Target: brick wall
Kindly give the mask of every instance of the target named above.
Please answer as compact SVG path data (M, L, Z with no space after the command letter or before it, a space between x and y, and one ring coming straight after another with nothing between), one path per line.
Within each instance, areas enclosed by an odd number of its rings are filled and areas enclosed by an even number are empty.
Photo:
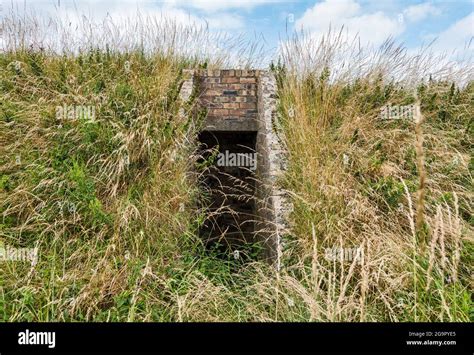
M256 130L257 113L257 83L259 72L258 70L197 70L195 73L195 79L199 89L198 101L200 107L207 109L207 126L220 126L222 128L218 130ZM233 121L237 124L233 125L229 121Z

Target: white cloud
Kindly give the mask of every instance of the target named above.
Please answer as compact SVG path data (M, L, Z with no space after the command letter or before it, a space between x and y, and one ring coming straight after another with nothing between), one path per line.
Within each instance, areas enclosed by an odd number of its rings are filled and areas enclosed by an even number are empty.
M441 51L458 56L473 56L474 38L474 12L471 12L469 15L461 19L450 26L444 31L439 34L434 44L434 48L439 51Z
M232 14L226 13L221 13L213 15L207 16L205 19L209 24L210 27L216 29L229 30L233 30L242 29L244 26L244 20L240 16Z
M346 34L350 39L358 34L363 44L370 43L374 45L379 45L390 36L395 37L404 31L403 23L399 22L397 16L388 16L381 11L370 13L364 13L361 8L360 4L353 0L326 0L318 3L306 11L301 18L296 21L296 28L308 30L317 36L326 33L330 26L337 29L344 26L346 30Z
M266 4L273 3L277 2L279 0L168 0L165 2L173 6L184 7L189 7L201 10L207 12L215 12L234 9L239 9L250 10L258 6Z
M29 12L44 18L67 18L75 24L76 18L80 18L84 15L88 18L95 22L100 22L106 17L114 19L136 18L138 13L148 16L154 16L160 19L172 20L179 24L193 24L203 25L208 24L211 30L236 30L244 27L244 20L241 16L222 11L203 14L196 13L196 9L179 5L186 4L190 5L194 3L198 6L210 6L216 2L215 10L231 7L233 1L228 4L224 1L217 2L201 0L193 0L189 1L181 0L160 1L144 0L124 0L119 2L111 0L97 1L99 0L81 0L77 1L67 0L61 0L59 7L57 1L49 0L9 0L11 4L4 4L4 11L13 6L15 12L20 13ZM251 1L243 2L253 6ZM257 0L256 3L266 1L270 0Z
M344 0L340 1L332 0L325 0L325 1L318 3L312 8L308 9L304 14L302 18L298 20L302 25L314 25L312 26L322 25L326 26L330 22L337 21L339 17L348 18L354 16L360 12L360 5L352 0Z
M411 6L405 9L403 12L409 22L415 22L420 21L430 16L437 16L441 14L441 9L437 8L430 3L426 2L421 4Z

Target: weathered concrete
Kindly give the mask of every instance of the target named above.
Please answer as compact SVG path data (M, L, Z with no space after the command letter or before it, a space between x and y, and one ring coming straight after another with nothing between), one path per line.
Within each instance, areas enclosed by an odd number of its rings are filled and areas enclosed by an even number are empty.
M277 132L277 107L276 80L270 72L261 72L258 81L258 131L256 149L259 155L259 162L257 172L258 180L262 183L257 191L257 197L258 205L257 212L260 217L260 238L266 242L266 257L273 262L276 268L280 271L284 241L283 236L289 232L288 216L291 209L284 191L280 186L279 179L283 178L287 160L283 146L282 132Z

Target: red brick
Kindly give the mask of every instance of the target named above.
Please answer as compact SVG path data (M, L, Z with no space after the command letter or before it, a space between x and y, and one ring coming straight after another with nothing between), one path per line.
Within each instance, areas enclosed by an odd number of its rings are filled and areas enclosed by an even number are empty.
M239 103L235 103L237 102L233 103L224 103L223 106L225 109L238 109L239 107Z
M225 84L227 85L227 89L236 90L240 89L239 85L241 84L232 83L232 84L227 83L229 84Z
M242 76L245 77L255 77L257 75L257 71L255 70L242 70Z
M231 84L226 84L221 83L217 84L211 84L211 87L216 90L225 90L230 88Z
M222 103L226 103L232 101L231 98L232 97L224 96L219 96L215 97L214 101L217 102Z
M228 84L238 83L239 81L239 79L235 77L223 77L221 81L223 82L221 83L230 83Z
M208 77L204 79L204 82L207 83L220 83L220 77Z
M238 116L245 117L247 113L247 110L245 109L234 109L236 110L231 110L231 113L234 115Z
M252 90L243 89L239 90L239 95L244 96L255 96L256 93L255 90Z
M221 95L222 93L220 91L211 89L206 89L208 90L205 90L203 94L205 94L202 96L206 96L210 97L218 95Z
M208 115L220 116L221 115L227 115L229 114L229 110L227 109L221 109L217 108L215 109L211 109L208 111Z
M256 103L240 103L240 108L245 109L256 109Z
M254 77L241 77L240 79L240 83L250 84L252 83L256 83L256 78Z
M207 69L209 70L204 70L205 75L202 76L204 76L213 77L211 76L218 77L222 74L220 74L220 70L213 70Z
M231 76L235 76L235 71L233 70L221 70L221 75L225 77L228 76L233 77Z

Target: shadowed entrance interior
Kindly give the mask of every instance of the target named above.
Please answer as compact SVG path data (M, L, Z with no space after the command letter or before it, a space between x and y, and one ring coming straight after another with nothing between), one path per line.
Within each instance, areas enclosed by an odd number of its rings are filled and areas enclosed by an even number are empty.
M206 165L200 181L201 185L205 192L207 211L207 217L200 230L200 235L208 248L216 248L223 252L228 251L233 252L237 250L242 251L247 244L255 242L256 207L255 198L255 191L256 185L255 172L257 161L257 156L255 149L257 132L215 131L203 131L199 136L201 155L201 161Z

